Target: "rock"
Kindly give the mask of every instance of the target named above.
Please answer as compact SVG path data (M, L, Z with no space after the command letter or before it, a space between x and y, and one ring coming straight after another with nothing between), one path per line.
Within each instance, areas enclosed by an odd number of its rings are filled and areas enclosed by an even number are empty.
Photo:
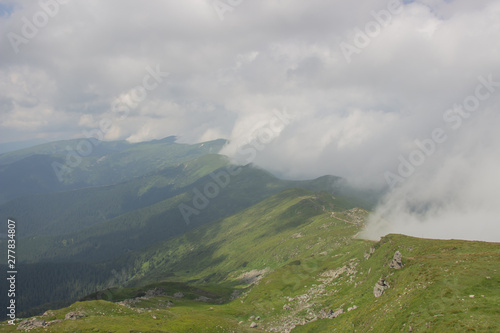
M475 295L469 295L470 298L475 298Z
M382 278L375 284L374 291L374 295L375 297L379 297L384 293L385 289L390 288L389 284L383 279Z
M164 289L160 288L155 288L153 289L147 290L145 294L145 297L149 298L157 296L167 296L167 295L164 291Z
M328 310L322 309L319 314L319 318L323 319L328 318L330 318L330 315L334 313L333 312L332 310Z
M246 284L251 284L258 283L265 275L270 269L268 268L264 268L266 269L260 270L255 269L248 272L242 273L237 279L243 280L241 281Z
M29 330L38 328L43 327L47 327L48 325L44 320L33 318L29 319L26 319L20 322L17 328L19 330L24 330L28 331Z
M250 325L250 328L256 328L258 325L254 322L253 321Z
M331 316L331 318L335 318L339 316L339 315L344 313L344 310L343 309L339 309L334 312L333 313Z
M368 260L375 251L375 247L371 246L373 247L370 247L369 252L364 253L364 259L367 260Z
M81 318L85 316L85 313L81 311L77 312L70 312L65 315L65 320L75 320Z
M357 306L355 305L351 306L353 307L349 307L347 311L349 312L350 311L357 309Z
M181 292L177 292L176 294L175 292L173 296L176 298L183 298L184 296L185 295Z
M402 254L398 251L396 251L394 255L393 259L388 267L396 269L401 269L403 266L401 259L402 261Z
M254 319L259 320L262 318L259 316L258 316Z
M318 317L322 319L333 319L337 317L341 314L345 312L344 311L343 309L339 309L334 312L332 309L328 310L322 309L324 310L321 310Z
M44 312L42 316L46 317L47 316L54 316L55 314L52 310L48 310Z

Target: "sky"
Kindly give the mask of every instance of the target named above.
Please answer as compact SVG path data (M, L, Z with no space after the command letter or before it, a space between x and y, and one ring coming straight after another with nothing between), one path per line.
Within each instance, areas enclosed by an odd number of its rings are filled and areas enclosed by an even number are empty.
M246 0L82 1L68 0L20 1L0 0L0 143L37 139L49 141L92 136L108 140L144 141L177 135L179 142L193 143L222 138L230 140L222 152L240 163L253 163L287 178L301 179L330 174L344 177L359 186L390 189L371 220L364 236L376 238L388 232L400 232L424 237L463 238L500 241L500 178L497 171L500 160L500 2L495 0L412 0L329 1L319 0Z

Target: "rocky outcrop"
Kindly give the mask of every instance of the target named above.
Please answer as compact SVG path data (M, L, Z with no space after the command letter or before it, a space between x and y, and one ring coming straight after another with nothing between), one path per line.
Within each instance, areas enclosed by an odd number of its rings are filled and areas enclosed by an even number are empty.
M321 319L333 319L337 317L345 311L341 308L335 311L331 310L321 310L318 316Z
M393 259L390 264L389 267L395 269L400 269L403 267L402 260L402 254L398 251L396 251L394 255Z
M145 294L145 297L149 298L153 297L162 296L167 296L163 288L155 288L153 289L147 290Z
M383 279L382 278L375 284L374 291L373 290L375 298L376 297L379 297L386 291L384 290L390 288L389 284Z
M373 247L370 247L369 252L365 253L364 254L364 259L367 260L368 260L375 251L375 247L371 246Z
M236 278L247 284L252 284L257 283L264 277L267 272L269 272L269 268L264 268L266 269L260 270L255 269L248 272L243 273L239 276Z
M203 296L199 296L199 297L195 299L195 301L206 302L212 301L211 300L211 299L207 297Z
M70 312L65 315L65 320L75 320L80 318L85 317L85 313L83 311L79 311L77 312Z
M49 324L45 321L40 319L32 318L28 318L30 319L25 319L19 323L18 327L16 328L19 330L23 330L27 331L38 328L43 327L47 327L48 325Z

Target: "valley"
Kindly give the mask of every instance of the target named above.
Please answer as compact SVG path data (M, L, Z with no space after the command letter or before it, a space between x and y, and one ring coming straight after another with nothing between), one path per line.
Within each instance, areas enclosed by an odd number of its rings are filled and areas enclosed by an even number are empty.
M156 171L143 170L143 175L118 183L22 197L11 200L0 207L0 212L5 215L16 213L19 222L32 223L20 228L18 278L20 313L22 317L15 320L16 325L0 324L0 332L18 332L17 328L33 331L62 332L325 332L333 331L378 332L425 332L470 330L484 332L498 332L500 292L500 244L452 240L431 240L391 234L378 241L358 239L374 204L374 194L347 187L340 178L329 176L310 181L294 181L280 180L267 172L249 165L241 167L198 214L193 215L190 223L185 223L179 204L194 205L193 196L230 165L225 156L202 153L199 157L185 159L174 166L158 167Z

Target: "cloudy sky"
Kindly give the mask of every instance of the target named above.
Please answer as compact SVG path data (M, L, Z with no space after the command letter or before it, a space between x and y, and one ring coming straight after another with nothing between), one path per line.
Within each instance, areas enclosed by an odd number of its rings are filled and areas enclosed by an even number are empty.
M219 138L229 139L232 143L222 151L236 160L255 163L290 178L307 178L328 174L343 176L357 184L395 187L376 211L384 220L373 219L368 233L374 237L387 231L406 232L421 236L457 237L500 240L499 215L500 179L498 173L500 158L500 2L496 0L371 0L367 1L283 0L84 1L70 0L20 1L0 0L0 143L33 139L53 140L84 137L86 133L101 133L106 140L124 139L137 142L177 135L180 142L197 142Z

